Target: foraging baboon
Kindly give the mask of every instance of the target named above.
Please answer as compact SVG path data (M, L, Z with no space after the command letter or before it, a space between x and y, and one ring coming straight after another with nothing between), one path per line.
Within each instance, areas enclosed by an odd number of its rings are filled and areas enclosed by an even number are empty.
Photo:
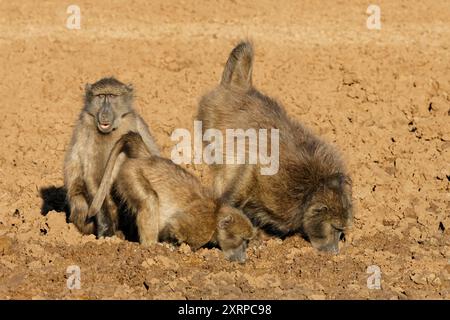
M102 181L89 210L89 217L95 216L101 207L104 200L113 185L121 198L136 216L136 221L141 245L148 245L161 241L175 241L179 243L186 243L195 249L210 243L219 245L227 259L235 261L244 262L246 258L246 249L247 243L254 235L254 228L249 219L239 210L230 206L222 205L213 198L211 191L203 187L197 178L170 160L149 154L142 139L139 134L130 132L122 137L115 145L108 161ZM116 162L121 153L127 156L118 169Z
M240 207L255 225L281 236L298 232L307 238L315 248L326 251L339 252L338 244L344 233L352 224L351 181L337 152L333 147L324 142L302 125L288 116L282 106L274 100L264 95L252 86L253 49L249 42L241 42L231 53L225 66L220 85L200 99L197 119L202 121L203 131L214 128L220 130L224 133L226 129L269 129L274 128L279 130L279 171L274 175L259 175L261 165L233 165L219 164L213 165L215 192L222 195L223 199L233 206Z
M70 145L66 154L64 166L64 183L67 190L67 198L70 208L70 215L69 220L75 224L82 233L89 234L95 233L98 237L114 235L118 221L117 208L110 194L106 195L106 200L102 209L96 217L95 221L87 220L88 209L91 201L96 193L101 181L108 157L114 145L122 135L130 131L138 132L143 138L145 145L152 154L158 155L159 151L147 126L144 121L134 110L132 106L133 94L133 86L124 84L114 78L104 78L91 85L86 85L84 106L75 127Z

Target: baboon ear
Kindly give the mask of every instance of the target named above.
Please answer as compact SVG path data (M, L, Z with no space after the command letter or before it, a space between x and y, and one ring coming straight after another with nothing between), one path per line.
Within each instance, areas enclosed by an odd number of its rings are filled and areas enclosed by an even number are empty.
M342 178L338 176L337 177L333 177L329 182L329 186L335 189L338 189L342 184Z
M229 228L231 224L232 224L234 220L232 216L230 215L228 215L224 217L220 219L219 218L218 224L218 228L221 229L225 229Z
M226 64L222 75L221 84L228 86L232 86L239 89L248 90L252 85L252 78L253 56L253 50L252 46L250 42L242 42L234 48L229 57Z
M351 187L352 185L352 179L348 176L344 176L344 180L343 183Z
M333 177L328 181L328 185L333 188L336 189L343 187L345 184L350 185L351 185L351 181L350 178L343 174L339 173Z
M92 85L88 83L85 85L85 92L91 92L92 88Z
M126 88L129 92L133 92L134 88L133 89L133 84L130 83L125 86Z

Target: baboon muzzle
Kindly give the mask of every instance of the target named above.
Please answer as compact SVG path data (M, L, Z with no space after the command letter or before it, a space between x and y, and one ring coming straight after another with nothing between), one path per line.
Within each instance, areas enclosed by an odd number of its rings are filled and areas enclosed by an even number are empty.
M113 128L114 118L114 114L108 96L105 96L104 100L100 109L97 116L98 128L101 132L106 133L107 133L111 132Z

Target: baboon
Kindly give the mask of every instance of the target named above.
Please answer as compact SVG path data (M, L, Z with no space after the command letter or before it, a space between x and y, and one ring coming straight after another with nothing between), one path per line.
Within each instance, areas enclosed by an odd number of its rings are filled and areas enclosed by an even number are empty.
M237 165L216 164L212 166L214 177L214 189L217 195L221 194L223 199L233 206L240 207L255 225L275 235L282 236L299 233L309 240L314 247L320 250L338 253L340 240L352 224L351 180L337 151L330 145L324 142L301 124L288 116L283 108L278 102L255 89L252 83L253 49L250 42L241 42L231 53L225 66L220 83L215 89L203 96L199 102L197 119L202 121L203 131L213 128L224 132L229 128L251 129L269 129L274 128L279 130L279 171L274 175L260 175L261 164L251 165L247 164Z
M107 194L105 203L94 221L87 219L89 205L97 191L101 181L108 157L114 145L122 135L130 131L138 132L142 137L144 142L150 153L158 155L159 151L145 122L133 109L133 89L131 85L126 85L113 78L104 78L93 84L86 84L84 106L80 114L74 130L71 142L66 154L64 165L64 184L67 191L67 198L70 209L69 221L74 223L81 232L87 234L95 233L99 237L114 235L117 228L118 220L117 207L112 198L111 194Z
M196 177L168 159L153 155L148 152L140 135L136 133L130 132L122 137L113 148L105 170L102 181L89 210L89 216L93 217L98 213L106 196L113 185L122 200L126 203L132 213L136 215L136 221L140 243L144 245L148 245L161 241L169 241L189 244L193 249L197 249L208 244L215 244L219 246L228 260L245 262L247 242L254 237L255 231L249 219L238 209L222 204L213 198L212 190L205 189ZM127 155L118 169L116 162L121 154Z

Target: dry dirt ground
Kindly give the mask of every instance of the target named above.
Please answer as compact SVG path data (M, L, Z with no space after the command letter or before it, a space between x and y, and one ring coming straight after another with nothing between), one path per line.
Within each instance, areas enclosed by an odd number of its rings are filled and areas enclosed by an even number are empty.
M171 299L243 298L296 299L450 299L450 6L447 0L402 0L377 2L381 9L382 30L367 30L366 25L368 1L267 1L170 1L162 0L121 2L113 0L92 2L75 0L81 11L81 30L67 30L66 23L68 2L40 1L0 2L0 249L0 299L100 299L104 298ZM218 249L203 249L193 253L188 246L174 247L164 244L145 249L135 243L114 238L97 241L94 236L82 236L73 225L66 223L65 214L52 211L46 216L41 215L40 187L62 186L63 159L82 101L84 85L110 75L134 84L137 93L136 108L151 127L164 155L169 156L174 144L169 137L174 128L191 128L199 97L217 84L230 49L242 38L251 38L255 46L254 82L257 87L281 101L291 115L342 149L354 182L355 229L343 252L336 256L316 252L306 241L296 236L285 239L266 239L253 241L248 248L249 260L245 265L225 262ZM67 289L67 266L78 265L81 271L81 289ZM367 288L367 267L377 265L381 272L381 290ZM205 182L209 182L207 166L187 166Z

